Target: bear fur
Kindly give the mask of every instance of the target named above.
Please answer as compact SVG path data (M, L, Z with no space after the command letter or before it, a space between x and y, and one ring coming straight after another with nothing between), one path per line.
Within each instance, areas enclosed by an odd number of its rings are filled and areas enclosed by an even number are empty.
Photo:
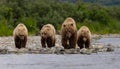
M67 18L66 19L63 23L61 29L61 36L62 40L61 38L62 44L62 46L66 49L76 48L77 40L77 31L76 24L73 18L69 17Z
M40 33L41 37L41 43L43 48L49 47L50 48L54 46L55 46L55 40L56 42L55 37L56 32L54 26L51 24L48 24L44 25L41 29ZM47 43L47 47L46 45Z
M78 33L78 39L77 43L80 48L80 49L85 48L90 48L91 40L91 33L88 27L87 26L83 26L78 30L77 35Z
M28 33L28 31L25 25L21 23L17 25L13 32L13 35L15 43L16 48L20 49L21 48L25 48L26 46L27 39Z

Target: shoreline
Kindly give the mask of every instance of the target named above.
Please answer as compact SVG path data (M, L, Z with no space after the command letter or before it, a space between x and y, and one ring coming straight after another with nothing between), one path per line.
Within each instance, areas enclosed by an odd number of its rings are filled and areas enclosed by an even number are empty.
M120 34L107 34L103 35L99 34L92 34L92 38L97 38L95 37L104 38L120 38Z
M100 37L103 38L120 38L120 34L103 34L105 35L99 34L92 34L92 38ZM28 35L28 37L37 36L41 36L39 35ZM11 36L0 36L1 37L13 37ZM56 34L56 36L59 36L61 34Z
M112 38L120 38L120 34L111 34L113 33L109 34L94 34L93 32L92 37L93 38L100 37L105 38L109 38L107 37ZM57 30L56 35L61 35L59 30L58 32Z

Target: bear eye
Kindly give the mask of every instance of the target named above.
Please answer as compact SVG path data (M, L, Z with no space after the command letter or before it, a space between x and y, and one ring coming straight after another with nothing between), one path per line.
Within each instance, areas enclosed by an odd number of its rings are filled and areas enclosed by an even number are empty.
M89 33L89 31L86 32Z
M47 29L48 31L50 30L48 29Z
M84 32L84 30L81 30L81 32Z
M18 29L19 32L21 29Z
M70 25L73 26L73 24Z
M46 33L42 33L42 35L46 35Z
M46 33L43 34L46 35Z
M66 27L66 25L62 25L65 27Z

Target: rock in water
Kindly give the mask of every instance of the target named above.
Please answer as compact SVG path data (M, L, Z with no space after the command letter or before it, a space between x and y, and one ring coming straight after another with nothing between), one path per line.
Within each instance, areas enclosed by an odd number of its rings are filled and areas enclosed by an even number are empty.
M114 47L110 45L109 44L106 51L109 52L110 52L114 51Z
M7 52L6 46L1 46L0 49L0 54L6 54Z
M78 53L77 49L65 49L65 53L68 54L78 54L79 52Z
M64 47L62 46L56 45L56 46L51 48L53 55L54 53L57 54L64 54Z
M52 54L52 50L49 48L41 48L39 52L41 54Z
M92 50L84 48L83 47L80 51L81 54L85 54L90 55L92 52Z
M8 46L7 48L6 46L7 52L8 53L17 53L17 49L13 47Z
M85 54L87 50L86 48L82 48L80 51L81 54Z
M18 53L27 53L28 51L28 49L24 48L20 48L22 49L18 49L17 52Z

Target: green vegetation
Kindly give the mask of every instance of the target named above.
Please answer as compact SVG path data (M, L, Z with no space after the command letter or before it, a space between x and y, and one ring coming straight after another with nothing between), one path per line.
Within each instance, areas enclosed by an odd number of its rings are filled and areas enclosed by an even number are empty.
M84 3L80 1L68 2L63 2L60 0L0 0L0 36L7 36L12 35L13 29L15 28L17 24L21 22L25 24L27 27L30 35L34 35L38 33L38 32L44 24L50 23L54 25L57 30L60 30L61 26L61 25L63 22L67 17L71 17L74 18L77 24L77 28L79 29L82 25L85 25L89 27L92 33L101 34L118 33L119 35L120 31L120 11L120 7L118 6L105 6L97 4L93 3L95 4L88 3Z

